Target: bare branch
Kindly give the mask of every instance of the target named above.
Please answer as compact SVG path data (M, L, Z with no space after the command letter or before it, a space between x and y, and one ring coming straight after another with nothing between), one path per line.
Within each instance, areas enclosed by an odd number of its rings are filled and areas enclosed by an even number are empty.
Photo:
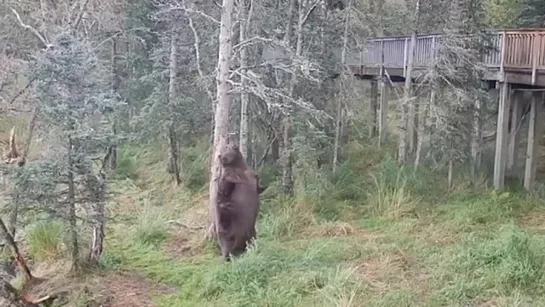
M194 25L192 17L188 14L186 14L187 19L188 17L189 24L194 36L194 45L196 60L196 65L199 75L203 80L205 77L201 67L200 52L200 38L196 29ZM215 97L208 86L205 86L205 89L212 103L215 101ZM184 6L185 5L185 1L183 1Z
M255 44L255 43L260 42L274 42L275 40L273 39L256 36L245 40L233 46L233 50L236 50L240 48Z
M246 33L250 33L250 26L252 19L254 11L254 1L252 0L250 0L250 8L248 12L248 14L245 26L245 31Z
M104 44L113 39L119 37L117 36L123 35L130 32L142 30L148 30L147 28L141 27L136 27L138 28L133 28L122 31L119 31L112 35L99 42L94 48L94 50L96 50Z
M79 13L74 22L73 28L77 30L79 27L79 23L80 25L81 20L86 9L87 5L89 1L90 0L84 0L84 2L81 7L81 9Z
M11 105L12 104L22 95L26 92L26 91L32 84L36 79L37 78L33 78L24 86L26 87L22 88L19 92L18 91L14 97L7 103Z
M46 48L49 48L53 46L46 40L42 34L41 34L33 27L24 23L21 18L18 12L13 8L11 8L11 9L13 13L16 17L21 27L32 32L43 44Z
M220 21L209 15L204 13L204 12L183 6L184 7L172 7L159 12L156 14L164 14L169 13L175 11L184 11L188 13L191 13L196 14L202 16L211 21L215 23L220 24Z
M319 2L315 2L309 9L305 15L302 21L302 24L305 24L307 20L312 13L316 8Z

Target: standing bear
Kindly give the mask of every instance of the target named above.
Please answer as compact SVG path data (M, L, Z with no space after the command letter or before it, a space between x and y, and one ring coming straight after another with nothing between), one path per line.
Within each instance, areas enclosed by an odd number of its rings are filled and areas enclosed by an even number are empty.
M266 189L259 185L259 177L250 169L246 165L238 146L232 141L220 150L219 159L222 167L220 179L218 185L217 211L219 216L218 237L222 257L227 260L232 256L236 256L242 254L246 249L248 245L256 235L255 226L260 206L259 195Z

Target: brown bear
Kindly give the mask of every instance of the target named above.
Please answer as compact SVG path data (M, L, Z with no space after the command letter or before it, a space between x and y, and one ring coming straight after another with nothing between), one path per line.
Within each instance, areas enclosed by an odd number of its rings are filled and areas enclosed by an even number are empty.
M220 152L219 157L222 168L218 188L217 208L219 217L218 238L222 257L227 260L233 255L239 255L244 252L251 240L256 237L255 226L259 209L259 194L266 189L259 185L259 177L251 170L246 166L242 155L237 145L233 143L229 143Z

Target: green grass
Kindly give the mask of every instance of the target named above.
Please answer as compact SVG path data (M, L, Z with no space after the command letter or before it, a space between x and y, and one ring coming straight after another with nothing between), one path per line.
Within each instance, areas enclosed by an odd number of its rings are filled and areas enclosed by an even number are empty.
M537 306L545 304L545 237L538 221L545 218L544 202L539 194L527 194L517 191L491 192L482 179L467 182L462 175L457 180L458 186L447 190L445 174L430 171L425 168L399 168L387 153L356 146L348 159L341 165L339 174L303 172L296 173L306 178L304 187L298 186L297 198L288 200L275 197L280 185L273 180L262 197L262 208L258 225L258 240L250 251L229 263L221 261L213 244L201 244L202 232L193 233L185 228L167 223L171 219L191 219L195 201L207 183L199 177L192 178L187 192L155 198L150 191L164 191L169 182L158 169L161 159L149 160L154 155L140 153L135 172L138 176L118 184L131 197L138 200L139 211L127 220L114 225L108 239L108 253L103 267L107 269L125 269L139 272L156 282L173 286L174 293L153 298L159 306L455 306ZM166 247L179 242L171 239L180 234L188 238L193 252L177 258L167 253ZM198 149L188 149L190 158L201 157ZM366 150L370 154L364 155L359 150Z
M43 260L54 259L61 255L62 251L63 237L64 232L63 225L57 222L40 222L27 230L29 251L33 258L39 260Z

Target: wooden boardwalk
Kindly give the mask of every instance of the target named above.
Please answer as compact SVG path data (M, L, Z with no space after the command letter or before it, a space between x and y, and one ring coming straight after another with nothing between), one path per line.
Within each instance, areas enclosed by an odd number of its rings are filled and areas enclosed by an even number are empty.
M545 28L538 29L506 30L491 34L488 52L482 55L482 64L486 67L485 80L532 86L545 86ZM365 49L357 54L352 53L347 63L355 74L366 79L379 76L382 66L391 77L404 78L406 74L410 36L392 37L375 38L368 40ZM442 39L442 35L423 35L417 37L416 48L414 55L414 78L426 72L434 61L438 47Z
M526 189L531 189L535 183L539 141L543 138L545 125L541 123L545 118L544 96L545 88L545 28L533 29L504 30L491 33L490 42L486 52L481 55L481 64L487 69L482 81L488 81L489 89L495 88L498 92L497 119L493 183L495 188L502 189L505 183L506 172L518 174L517 155L520 144L521 133L519 128L526 122L528 131L525 135L527 139L523 184ZM368 40L363 51L348 51L347 65L355 75L371 81L369 108L370 118L370 136L378 136L378 143L382 144L387 136L388 88L393 87L395 82L404 82L407 70L409 45L411 40L410 36L373 38ZM422 35L417 38L411 77L418 81L419 77L428 72L435 59L443 36L438 35ZM269 61L289 59L291 55L278 48L264 48L263 57ZM414 117L414 124L408 128L413 131L408 143L416 143L415 125L419 125ZM480 154L471 152L475 161ZM482 134L476 142L482 143ZM430 93L430 98L435 97L434 93Z

